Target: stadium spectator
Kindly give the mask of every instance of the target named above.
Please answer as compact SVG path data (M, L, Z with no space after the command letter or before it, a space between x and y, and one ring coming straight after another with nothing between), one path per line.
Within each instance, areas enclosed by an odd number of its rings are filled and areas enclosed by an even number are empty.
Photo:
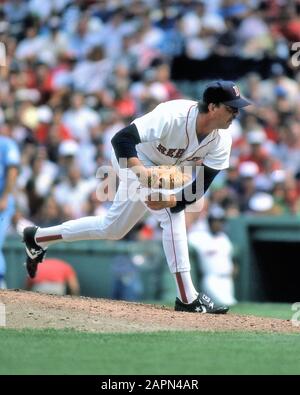
M54 258L49 258L44 260L43 264L38 269L36 277L33 279L28 278L26 286L27 289L32 291L50 294L65 295L65 294L76 295L80 295L80 288L78 280L76 273L70 264L60 259Z
M112 299L120 300L133 301L137 301L141 300L144 290L140 272L137 261L139 260L138 256L133 256L121 255L117 254L113 259L112 266L112 290L111 295ZM143 256L139 257L144 260Z
M85 215L84 211L84 205L87 200L90 193L96 189L97 184L97 180L95 178L85 179L82 178L80 170L77 165L73 165L68 168L67 176L66 179L58 183L54 188L53 193L56 200L61 207L63 211L63 215L69 219L75 219Z
M18 173L18 169L20 164L20 154L17 146L11 137L3 134L3 131L0 135L0 175L1 173L0 182L0 288L5 288L5 282L6 264L4 255L2 250L8 227L10 226L15 209L15 200L14 198L15 186Z
M52 226L56 224L63 216L62 208L52 194L50 194L43 202L39 209L33 218L34 222L35 223L39 224L41 226Z
M249 202L251 198L256 192L256 183L255 185L256 178L259 172L259 166L254 162L248 161L250 162L243 162L239 167L240 180L239 195L238 199L239 203L240 211L243 213L248 213L249 209Z
M189 243L193 246L197 253L200 276L200 288L203 292L208 293L213 296L216 301L231 306L237 303L235 298L234 283L234 276L237 270L233 261L233 246L230 240L223 230L225 218L225 211L215 205L209 212L207 218L207 228L200 230L190 231L188 237Z

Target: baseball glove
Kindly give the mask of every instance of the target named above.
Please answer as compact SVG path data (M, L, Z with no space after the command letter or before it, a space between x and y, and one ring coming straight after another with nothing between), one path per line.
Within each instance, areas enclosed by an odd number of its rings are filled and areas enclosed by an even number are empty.
M148 188L155 189L174 189L184 187L187 182L190 181L191 177L188 173L184 173L183 169L179 166L166 165L157 166L148 168L149 172L148 173L148 177L145 181L141 180L142 185Z

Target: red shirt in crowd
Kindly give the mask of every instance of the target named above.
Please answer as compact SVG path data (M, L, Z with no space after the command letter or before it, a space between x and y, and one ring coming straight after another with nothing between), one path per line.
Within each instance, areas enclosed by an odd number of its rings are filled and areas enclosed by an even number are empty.
M28 285L32 286L36 284L40 284L46 282L52 282L64 284L71 278L72 278L76 275L71 265L64 261L56 258L48 258L43 261L38 267L37 273L35 278L28 280Z

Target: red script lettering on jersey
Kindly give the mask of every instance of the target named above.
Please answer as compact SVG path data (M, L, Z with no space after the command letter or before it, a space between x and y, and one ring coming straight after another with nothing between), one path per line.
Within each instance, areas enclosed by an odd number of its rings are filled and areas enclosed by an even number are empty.
M160 144L156 147L159 152L166 156L174 158L180 158L183 154L185 151L185 149L181 148L169 148L169 149L165 147L161 144Z

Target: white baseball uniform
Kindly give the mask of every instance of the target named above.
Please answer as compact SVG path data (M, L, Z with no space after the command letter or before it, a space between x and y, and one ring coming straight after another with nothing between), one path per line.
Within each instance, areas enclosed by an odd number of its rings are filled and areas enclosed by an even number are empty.
M230 130L215 130L207 136L199 143L196 132L196 119L198 112L197 102L189 100L175 100L160 104L152 111L133 121L137 128L141 141L136 147L139 159L145 166L162 165L188 165L196 161L214 169L220 170L228 167L231 144ZM141 199L132 198L139 193L140 187L136 182L135 177L127 178L127 182L121 178L119 186L114 201L105 218L93 217L87 217L66 222L59 226L45 229L38 229L37 234L40 237L57 233L61 234L63 241L70 241L92 239L103 239L118 240L125 236L128 232L143 216L148 209L158 220L162 229L163 247L170 270L173 273L190 271L190 266L184 212L172 213L168 208L156 211L149 209ZM124 171L119 165L113 151L112 156L112 163L115 170L120 174ZM131 199L123 199L130 188L131 191ZM52 242L46 244L40 243L41 247L47 247ZM132 170L124 169L128 172Z
M159 105L152 111L145 115L137 119L133 122L137 128L142 142L136 146L140 160L144 159L153 165L171 165L176 164L185 165L189 165L195 161L201 161L207 166L219 170L226 169L229 165L229 158L232 139L229 130L216 130L211 133L199 144L196 132L196 118L198 113L197 102L189 100L173 100Z
M215 300L222 304L225 304L230 306L236 303L236 300L234 296L234 283L233 276L234 264L232 259L233 253L233 246L229 238L224 232L220 232L217 234L212 234L208 229L200 231L191 232L188 237L190 243L195 248L200 259L200 269L202 273L201 286L202 290L210 295Z

